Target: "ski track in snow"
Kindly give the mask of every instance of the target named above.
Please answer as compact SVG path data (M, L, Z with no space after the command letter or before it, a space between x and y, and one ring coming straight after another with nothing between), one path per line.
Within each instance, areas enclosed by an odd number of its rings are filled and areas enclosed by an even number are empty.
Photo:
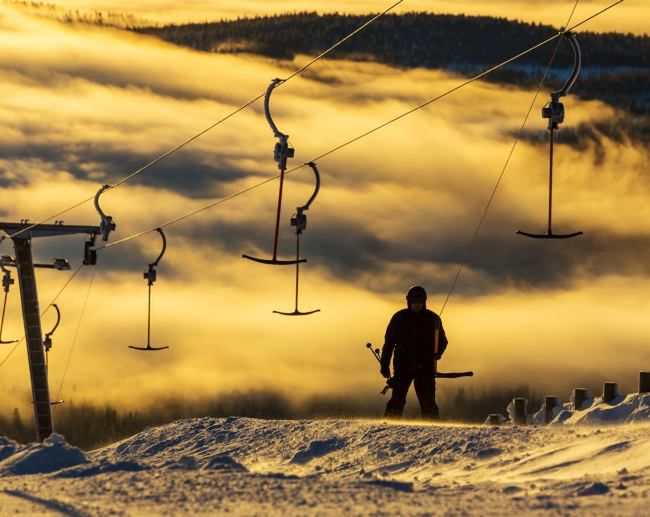
M358 420L325 420L281 421L233 417L183 420L146 430L121 442L87 453L69 445L57 434L40 444L21 445L0 437L0 515L17 513L73 516L167 514L183 515L229 513L244 515L296 515L369 514L422 515L502 515L509 511L534 515L552 512L568 515L645 515L650 504L650 423L612 425L495 427Z

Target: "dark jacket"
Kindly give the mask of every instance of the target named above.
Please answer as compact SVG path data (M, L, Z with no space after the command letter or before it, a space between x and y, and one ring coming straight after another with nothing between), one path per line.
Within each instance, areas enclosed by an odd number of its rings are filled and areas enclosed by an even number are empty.
M439 328L438 347L438 356L443 355L448 343L442 324L441 318L432 311L425 308L418 313L407 308L399 311L392 317L386 332L384 345L382 350L381 361L384 367L389 365L394 352L393 366L396 375L409 375L418 371L423 373L434 372L434 350L435 330Z

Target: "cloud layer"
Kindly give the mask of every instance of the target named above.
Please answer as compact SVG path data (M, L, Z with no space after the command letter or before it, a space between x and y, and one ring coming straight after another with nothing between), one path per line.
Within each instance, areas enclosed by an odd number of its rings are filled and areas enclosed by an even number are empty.
M137 405L145 394L201 395L241 387L280 389L289 393L374 392L379 379L363 345L366 341L380 342L388 317L403 304L403 293L410 284L423 283L431 290L431 308L440 307L530 101L533 92L477 82L444 100L320 161L324 188L310 211L303 251L310 260L303 270L301 307L323 309L317 316L289 321L270 311L292 309L293 268L268 268L241 260L241 252L270 254L278 182L269 184L167 229L170 245L154 290L154 342L173 347L152 357L130 352L126 345L144 342L146 286L141 273L160 250L154 234L100 252L98 272L65 390L75 398L95 396ZM649 212L647 177L648 151L631 143L602 140L596 155L593 144L562 146L562 130L556 153L556 230L585 230L585 236L566 242L536 242L514 235L515 229L544 230L548 160L543 121L538 117L545 95L538 100L528 127L541 138L520 143L444 318L452 342L444 369L476 369L480 376L464 383L521 382L538 372L562 372L542 384L558 389L595 375L632 375L645 352L647 303ZM264 90L271 78L285 75L308 58L285 64L251 57L200 54L116 30L64 26L6 9L0 18L0 121L0 209L3 219L41 218L92 194L99 186L128 174ZM369 63L320 61L305 78L298 78L276 90L272 101L273 117L297 149L295 163L306 161L457 84L460 79L446 73L421 70L404 71ZM271 156L274 140L259 103L198 140L133 182L103 196L102 205L119 222L115 239L152 227L278 173ZM90 272L86 271L61 298L64 317L51 358L52 384L57 385L72 340ZM304 203L314 186L307 167L287 177L280 254L293 255L294 238L288 223L293 208ZM566 127L593 124L617 115L605 105L569 98ZM34 242L38 260L67 255L78 265L83 246L80 236ZM26 387L26 362L22 348L0 372L2 388ZM45 272L38 277L43 306L64 282L65 273ZM97 215L89 204L62 217L69 223L97 224ZM13 290L6 333L21 335L17 291ZM617 350L615 362L607 356L613 345ZM13 252L6 241L1 253Z

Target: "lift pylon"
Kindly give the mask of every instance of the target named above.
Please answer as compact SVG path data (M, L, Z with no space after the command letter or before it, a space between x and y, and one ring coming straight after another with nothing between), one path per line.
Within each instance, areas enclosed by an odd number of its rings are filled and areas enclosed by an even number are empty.
M35 271L35 267L41 266L33 263L32 248L32 239L39 237L58 237L82 233L97 235L100 230L97 226L87 226L65 225L61 222L54 224L43 224L32 227L26 219L18 223L0 222L0 230L12 238L14 244L15 258L20 293L31 382L37 440L42 441L53 433L53 424L47 367L41 322ZM59 270L69 269L67 261L55 259L54 264L42 266ZM11 237L14 233L20 236Z

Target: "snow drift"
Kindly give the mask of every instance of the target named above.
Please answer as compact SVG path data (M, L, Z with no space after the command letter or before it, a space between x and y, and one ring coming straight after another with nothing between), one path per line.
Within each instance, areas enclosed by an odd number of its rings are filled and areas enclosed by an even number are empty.
M66 443L64 437L58 434L53 434L41 443L34 443L24 446L5 438L0 438L0 475L16 475L48 473L89 462L85 455L81 450Z
M428 485L443 478L503 479L511 481L534 478L542 471L546 477L568 476L590 472L617 473L621 464L630 469L650 467L650 439L647 435L648 425L621 426L613 433L602 433L596 428L589 429L584 435L568 429L505 426L501 427L391 423L376 421L269 421L232 417L225 419L205 418L179 421L169 425L149 429L133 437L89 454L94 461L140 461L152 468L177 467L194 469L212 468L215 463L220 467L264 474L275 473L299 476L322 476L339 480L357 480L368 481L389 480Z
M586 515L614 515L613 504L618 504L629 514L641 513L650 496L650 423L602 427L592 426L474 426L352 420L279 421L232 417L188 419L149 429L102 449L85 453L67 444L57 435L40 444L22 445L0 438L0 508L26 512L62 511L77 515L105 515L111 511L128 514L186 514L230 512L243 515L308 514L326 515L384 513L420 515L435 507L442 513L484 514L486 504L497 514L554 509L568 513L579 511ZM628 416L643 414L640 403Z
M629 423L650 422L650 393L644 394L633 394L617 397L609 403L603 401L602 396L587 402L580 411L573 411L570 404L557 414L551 424L557 425L562 424L612 424Z
M569 403L558 404L551 409L552 417L549 424L554 426L561 425L576 425L580 424L595 425L636 423L650 422L650 393L641 394L637 393L625 396L619 395L609 402L605 402L602 397L594 397L590 394L584 402L579 410L574 410L573 395ZM527 415L527 424L545 425L546 402L541 407L536 413ZM511 401L506 410L509 420L501 415L500 423L512 423L514 419L514 405ZM484 423L489 424L489 417Z

